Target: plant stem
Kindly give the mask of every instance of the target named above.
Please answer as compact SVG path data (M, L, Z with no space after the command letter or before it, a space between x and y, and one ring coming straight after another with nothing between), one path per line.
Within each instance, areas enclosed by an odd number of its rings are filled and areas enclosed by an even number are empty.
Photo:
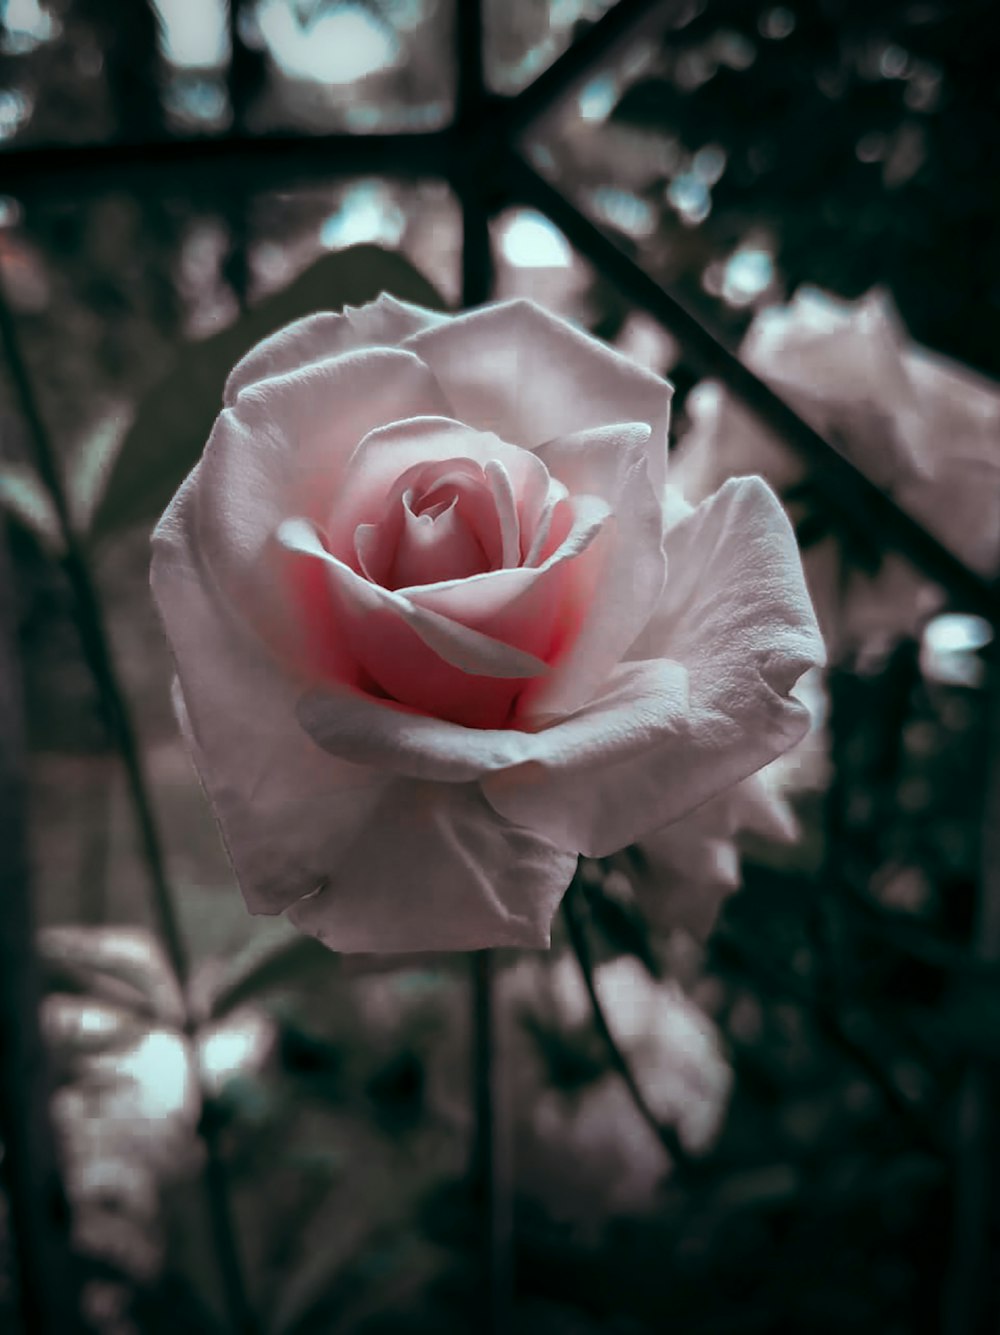
M510 1328L512 1285L512 1188L503 1085L495 990L495 951L477 951L472 954L473 1022L473 1066L475 1119L472 1178L480 1228L483 1313L485 1324L477 1327L487 1335L504 1335Z
M19 1302L24 1330L44 1335L80 1335L86 1329L80 1310L82 1268L71 1251L70 1218L50 1113L51 1083L39 1019L41 983L33 946L35 938L26 832L25 762L19 663L16 650L13 585L7 565L5 527L0 523L0 1141L0 1161L9 1196Z
M0 290L0 335L6 350L9 373L31 441L37 468L58 516L63 545L62 562L74 599L84 655L96 684L110 734L124 766L159 926L175 974L183 983L188 975L188 962L169 887L162 847L149 794L149 787L131 715L114 666L103 611L84 548L73 524L58 459L42 417L6 299Z
M185 1000L184 1028L193 1062L196 1024L188 1008L189 961L173 899L141 750L125 694L118 677L101 603L84 547L74 526L56 452L46 428L21 349L13 316L0 286L0 338L5 346L11 382L33 446L36 465L58 516L62 540L62 563L72 590L84 654L97 687L110 734L123 763L160 932ZM204 1182L213 1240L233 1335L256 1335L258 1327L251 1310L241 1269L239 1250L228 1203L223 1165L210 1119L203 1119L202 1132L209 1160Z
M592 1008L597 1029L606 1045L613 1064L624 1083L637 1109L665 1150L674 1166L687 1165L691 1160L675 1129L660 1120L647 1101L637 1081L630 1064L613 1033L607 1014L596 987L592 958L585 928L576 907L577 881L575 878L561 904L571 946L579 965Z
M1000 1137L996 1128L1000 1099L1000 1075L994 1062L974 1058L964 1074L957 1105L953 1242L944 1299L944 1335L978 1335L982 1330L996 1330L1000 1312L1000 1285L997 1278L995 1251L1000 1221ZM987 662L988 674L985 691L986 721L986 780L982 816L982 845L978 910L973 943L974 954L988 966L1000 962L1000 643L996 626Z

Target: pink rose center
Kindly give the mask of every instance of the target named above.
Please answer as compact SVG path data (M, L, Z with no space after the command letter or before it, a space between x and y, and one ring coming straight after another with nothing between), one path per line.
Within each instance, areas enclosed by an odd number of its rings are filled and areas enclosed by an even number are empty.
M577 502L535 454L445 419L412 419L373 432L358 448L325 525L300 520L283 539L291 555L291 574L318 673L430 715L478 728L512 727L525 692L568 648L577 634L594 571L591 551L546 564L568 539L577 519Z
M501 526L493 493L483 467L474 461L462 458L418 465L406 471L396 482L375 519L356 525L353 542L354 567L373 582L392 590L448 580L462 579L502 567L504 554Z

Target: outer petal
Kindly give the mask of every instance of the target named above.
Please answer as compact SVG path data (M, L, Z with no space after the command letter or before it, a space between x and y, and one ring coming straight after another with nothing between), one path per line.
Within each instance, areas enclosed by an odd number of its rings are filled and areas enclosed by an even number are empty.
M706 938L712 929L724 899L740 886L739 835L749 832L782 844L795 840L798 827L790 807L768 784L769 771L765 769L642 841L641 849L648 864L648 873L637 878L635 890L647 918L663 930L683 929L700 941Z
M610 742L602 764L582 749L575 764L554 765L547 759L486 778L483 787L496 809L513 821L547 832L560 842L591 856L604 856L685 814L768 763L795 743L808 728L808 710L789 694L798 677L825 654L805 585L793 532L775 497L758 478L729 482L718 494L672 528L667 537L668 578L659 610L629 653L633 669L649 669L668 657L687 672L691 692L684 707L666 697L640 722L635 715L637 699L626 692L617 715L597 724L602 737L639 727L644 739L630 747ZM565 724L540 736L557 736Z
M660 598L666 573L662 492L651 485L647 452L651 432L644 424L626 424L562 437L543 445L538 453L545 465L573 491L585 490L608 500L616 520L608 528L602 565L580 632L571 649L539 690L529 709L534 718L572 713L590 702L647 622Z
M447 324L415 334L403 344L417 352L435 374L452 407L452 415L483 430L491 430L510 442L533 450L551 438L616 422L646 421L652 428L653 485L661 485L665 475L671 385L593 338L524 299L492 305L456 317Z
M285 593L266 566L270 543L281 521L297 514L322 523L336 495L343 469L360 439L384 419L385 411L399 417L439 412L442 403L436 381L414 355L397 351L379 350L351 354L251 386L218 418L203 457L193 473L199 556L224 594L274 644L286 648L296 637L288 621Z
M239 361L228 377L224 398L225 406L232 406L241 391L250 385L326 361L345 352L371 347L394 347L413 334L448 322L450 317L403 302L384 293L378 300L360 308L345 307L342 313L322 312L296 321L263 340Z
M316 742L337 756L411 777L463 783L513 770L518 790L546 784L549 774L569 775L598 770L646 750L656 729L684 719L688 686L684 669L671 662L659 661L626 665L616 670L604 691L586 711L537 732L508 729L471 729L390 706L347 690L311 690L302 695L298 708L299 718ZM575 849L574 836L563 837L564 826L558 818L544 831L563 847Z
M802 288L787 307L765 309L754 321L741 346L741 358L821 431L839 438L846 452L878 484L889 489L915 474L929 475L933 459L901 355L905 334L890 296L877 288L855 303L843 303L816 289Z
M551 918L576 869L576 854L560 850L540 835L510 825L494 812L474 785L446 785L400 780L386 789L370 820L359 827L356 837L332 866L323 889L291 908L289 918L335 950L393 952L479 949L498 946L548 947Z
M175 655L183 707L182 722L203 784L210 799L247 905L253 912L276 913L315 889L378 804L389 778L335 758L319 749L297 723L295 712L297 689L266 657L260 646L214 597L191 540L192 480L188 481L154 534L152 587Z

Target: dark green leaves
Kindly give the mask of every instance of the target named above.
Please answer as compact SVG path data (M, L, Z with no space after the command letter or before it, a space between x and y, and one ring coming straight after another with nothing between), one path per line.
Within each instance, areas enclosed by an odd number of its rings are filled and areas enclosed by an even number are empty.
M445 306L439 292L401 255L366 243L322 257L285 289L261 302L222 332L182 347L172 367L139 405L134 420L108 473L106 487L93 509L89 537L98 543L122 527L156 519L201 454L220 406L226 377L236 362L257 343L290 322L315 312L365 304L386 292L402 300L440 310Z

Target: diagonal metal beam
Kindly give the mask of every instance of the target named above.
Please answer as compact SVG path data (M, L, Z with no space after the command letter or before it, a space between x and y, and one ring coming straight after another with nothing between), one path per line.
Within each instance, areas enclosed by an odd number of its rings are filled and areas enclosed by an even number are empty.
M511 140L533 125L561 100L589 78L620 47L635 40L644 33L660 29L679 7L678 0L618 0L609 11L573 40L572 44L524 90L513 97L499 111L504 134Z
M546 214L564 232L570 242L631 299L654 315L680 340L686 355L703 374L720 379L753 413L804 458L821 484L821 493L833 514L844 524L878 534L932 580L944 586L960 604L1000 624L1000 596L988 579L972 570L791 409L774 391L748 369L714 332L644 270L559 191L516 154L511 154L505 174L508 193Z

